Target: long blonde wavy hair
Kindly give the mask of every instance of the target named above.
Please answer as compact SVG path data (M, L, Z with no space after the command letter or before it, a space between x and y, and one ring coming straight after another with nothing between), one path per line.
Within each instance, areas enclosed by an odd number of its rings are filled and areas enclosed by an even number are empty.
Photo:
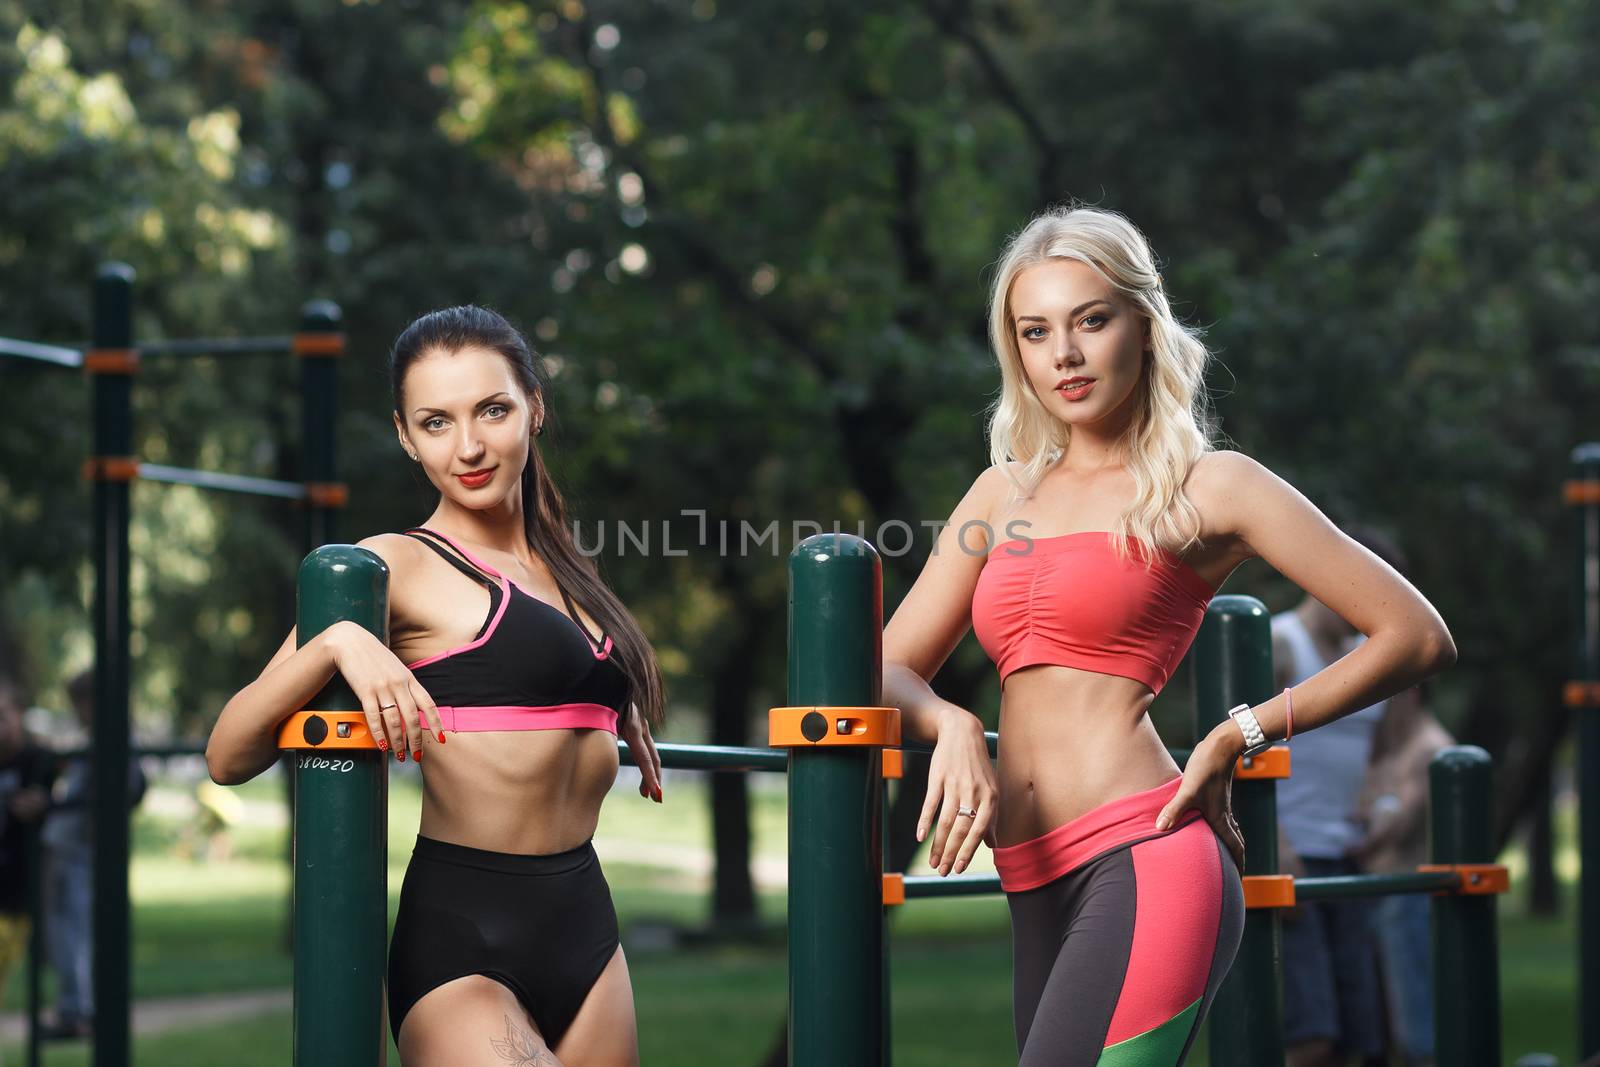
M1036 394L1023 367L1008 297L1020 271L1051 258L1076 260L1091 267L1149 322L1149 354L1137 389L1135 414L1123 439L1124 461L1135 482L1135 498L1119 517L1112 541L1122 559L1134 554L1133 546L1153 545L1179 555L1200 540L1200 514L1181 488L1196 461L1213 446L1214 427L1202 381L1209 354L1196 331L1175 319L1146 238L1126 217L1112 211L1078 206L1055 207L1039 215L1009 241L1000 260L991 297L989 323L991 343L1001 371L1002 389L989 414L990 461L1007 472L1020 498L1030 497L1042 478L1067 449L1071 427L1049 411Z

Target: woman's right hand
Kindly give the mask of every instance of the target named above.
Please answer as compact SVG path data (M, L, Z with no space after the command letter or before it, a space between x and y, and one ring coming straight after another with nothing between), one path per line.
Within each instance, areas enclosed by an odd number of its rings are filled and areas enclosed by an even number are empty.
M420 760L422 732L432 730L440 743L444 743L441 718L433 700L393 651L362 626L349 620L334 623L325 633L334 666L361 702L369 730L381 750L394 749L397 760L404 761L407 752L414 752Z
M931 827L934 832L928 861L942 876L966 870L981 840L993 844L991 831L999 791L982 724L975 715L951 704L939 723L938 736L931 756L926 797L917 828L917 841L924 841ZM958 814L959 810L975 811L976 815Z

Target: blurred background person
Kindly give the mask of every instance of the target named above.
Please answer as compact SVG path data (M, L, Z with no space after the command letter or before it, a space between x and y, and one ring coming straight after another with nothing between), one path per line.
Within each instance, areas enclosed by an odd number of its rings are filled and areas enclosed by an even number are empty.
M0 675L0 996L4 995L12 971L26 958L32 917L28 911L29 855L27 836L37 826L48 805L54 764L49 752L27 736L23 722L23 698L15 680Z
M58 979L54 1018L43 1027L46 1038L80 1038L90 1034L94 1012L92 979L93 831L90 808L91 762L84 756L65 760L40 836L44 847L46 884L43 899L48 910L45 932L48 960ZM94 708L93 674L87 671L70 679L67 689L71 707L86 746L92 741ZM141 800L147 783L136 758L129 767L129 808Z
M1372 902L1360 899L1306 902L1285 913L1282 928L1283 1000L1286 1059L1290 1067L1333 1067L1350 1061L1383 1064L1384 1044L1381 1000L1376 969ZM1354 855L1361 845L1360 792L1370 762L1376 730L1385 715L1386 702L1380 702L1291 741L1292 776L1278 783L1281 870L1297 877L1326 877L1358 873ZM1354 649L1362 636L1313 597L1305 596L1294 608L1271 619L1276 687L1292 687ZM1345 532L1404 575L1408 569L1398 549L1386 538L1367 528L1349 526Z

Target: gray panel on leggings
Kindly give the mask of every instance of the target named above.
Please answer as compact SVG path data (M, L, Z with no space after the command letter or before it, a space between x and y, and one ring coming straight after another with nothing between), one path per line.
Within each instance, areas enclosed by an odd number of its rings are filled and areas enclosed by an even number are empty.
M1131 849L1124 847L1093 860L1083 867L1037 889L1008 895L1013 926L1015 1023L1021 1067L1095 1067L1122 989L1132 945L1136 904L1136 885Z

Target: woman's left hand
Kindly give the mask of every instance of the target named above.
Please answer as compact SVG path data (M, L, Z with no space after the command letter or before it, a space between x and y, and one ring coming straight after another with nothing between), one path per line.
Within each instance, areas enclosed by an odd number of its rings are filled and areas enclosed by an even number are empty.
M1245 847L1242 835L1231 811L1231 780L1238 757L1237 749L1225 737L1213 734L1206 737L1194 748L1184 769L1183 779L1177 792L1157 817L1156 828L1164 831L1172 826L1182 812L1189 808L1198 809L1232 854L1239 871L1243 872ZM1230 722L1226 727L1237 730Z
M663 803L662 784L662 765L647 721L637 707L633 707L625 723L620 726L620 733L641 773L640 795Z

